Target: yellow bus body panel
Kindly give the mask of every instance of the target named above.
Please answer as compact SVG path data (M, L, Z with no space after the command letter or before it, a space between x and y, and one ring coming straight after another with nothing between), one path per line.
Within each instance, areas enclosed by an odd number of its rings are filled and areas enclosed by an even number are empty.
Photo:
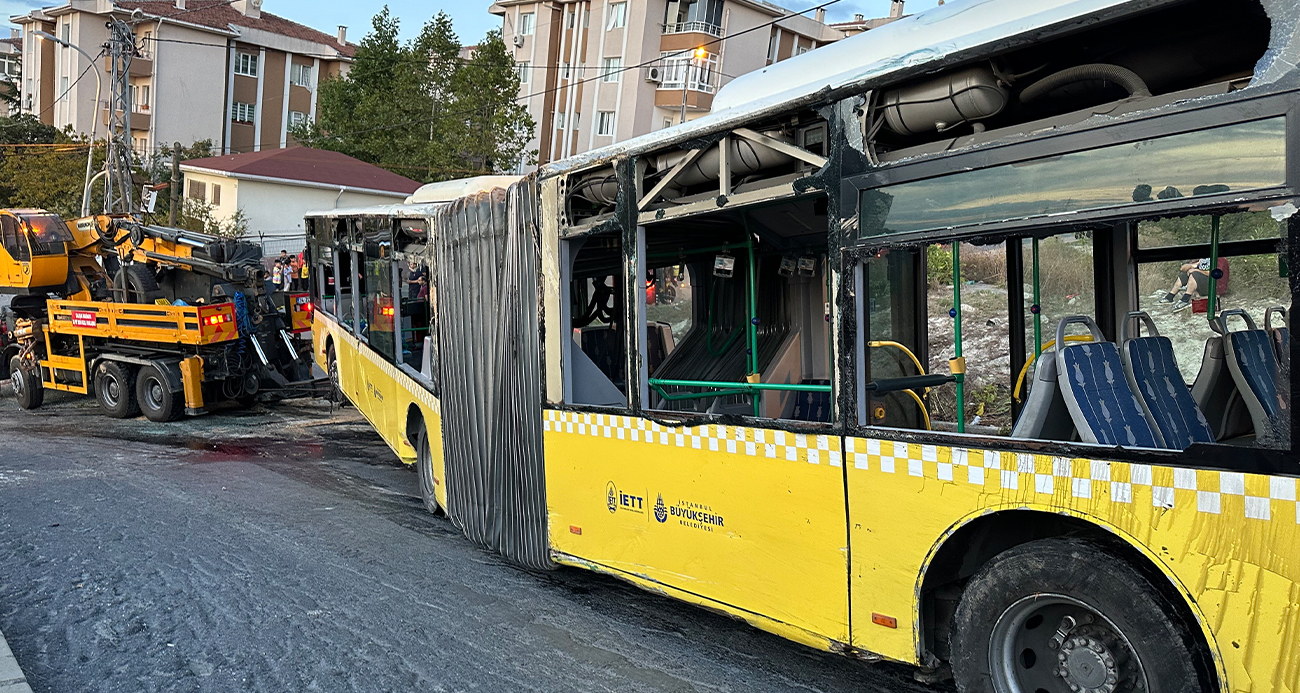
M643 586L736 615L764 629L822 649L841 650L848 637L846 522L842 470L839 464L839 438L730 426L667 427L642 418L549 410L544 413L545 467L551 543L564 561L614 574Z
M1104 527L1142 552L1165 574L1195 614L1218 661L1220 677L1230 691L1300 691L1300 517L1296 479L1144 465L850 438L846 446L852 564L853 644L896 660L918 661L920 617L918 597L926 566L943 540L968 523L1001 510L1033 510L1071 515ZM897 630L872 623L873 612L898 617Z
M376 354L330 317L317 310L312 323L313 350L317 364L327 370L327 348L331 343L335 350L343 393L372 426L404 464L411 465L416 463L416 450L407 436L407 424L412 407L418 408L425 424L431 454L436 498L440 507L446 507L446 478L443 452L440 401L410 376Z

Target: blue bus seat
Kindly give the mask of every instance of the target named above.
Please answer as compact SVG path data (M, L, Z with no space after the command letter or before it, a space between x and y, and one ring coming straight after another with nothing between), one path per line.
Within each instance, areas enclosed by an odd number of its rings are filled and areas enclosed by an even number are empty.
M831 394L827 392L809 392L801 391L793 393L795 398L792 414L788 417L794 420L813 422L831 422ZM830 381L826 379L805 379L800 382L801 385L829 385Z
M1160 336L1149 314L1140 311L1127 314L1121 333L1120 354L1130 386L1139 396L1139 401L1164 448L1183 450L1196 443L1214 443L1215 436L1205 416L1198 406L1179 369L1170 339ZM1147 325L1149 337L1129 337L1128 328L1136 320Z
M1159 442L1153 427L1124 373L1124 367L1115 344L1106 341L1094 321L1086 316L1069 316L1062 319L1057 328L1057 358L1058 383L1081 440L1086 443L1116 446L1158 448ZM1092 331L1095 342L1066 344L1065 331L1069 324L1084 324Z

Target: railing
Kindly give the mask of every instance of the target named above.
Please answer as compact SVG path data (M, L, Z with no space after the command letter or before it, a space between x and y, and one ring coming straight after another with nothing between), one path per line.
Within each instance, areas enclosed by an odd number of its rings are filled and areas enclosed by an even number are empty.
M658 89L673 90L685 89L711 94L717 90L716 81L718 62L717 56L711 54L705 59L694 58L691 52L668 54L662 60L662 77Z
M697 21L664 24L664 35L684 33L701 33L717 37L722 37L721 27L707 22Z

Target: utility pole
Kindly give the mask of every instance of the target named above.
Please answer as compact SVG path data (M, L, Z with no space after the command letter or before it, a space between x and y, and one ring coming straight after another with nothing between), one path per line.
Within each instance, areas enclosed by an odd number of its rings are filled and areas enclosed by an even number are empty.
M136 209L133 193L132 158L130 119L132 107L130 96L130 63L136 52L135 38L131 25L118 19L112 19L107 23L110 31L110 37L107 45L110 63L110 88L108 147L106 165L108 176L105 187L105 200L104 209L106 213L134 213Z
M168 226L175 228L178 222L179 207L181 196L181 183L180 164L181 146L180 142L174 142L172 150L171 163L170 202L168 221Z

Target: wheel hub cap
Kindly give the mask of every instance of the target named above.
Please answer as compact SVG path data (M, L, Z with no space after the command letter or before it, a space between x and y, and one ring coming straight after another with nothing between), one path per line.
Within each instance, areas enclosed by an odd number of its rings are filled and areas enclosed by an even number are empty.
M1057 673L1067 684L1071 690L1081 693L1113 693L1119 681L1119 673L1114 657L1105 644L1093 637L1081 636L1069 638L1062 646L1058 656L1059 664Z

